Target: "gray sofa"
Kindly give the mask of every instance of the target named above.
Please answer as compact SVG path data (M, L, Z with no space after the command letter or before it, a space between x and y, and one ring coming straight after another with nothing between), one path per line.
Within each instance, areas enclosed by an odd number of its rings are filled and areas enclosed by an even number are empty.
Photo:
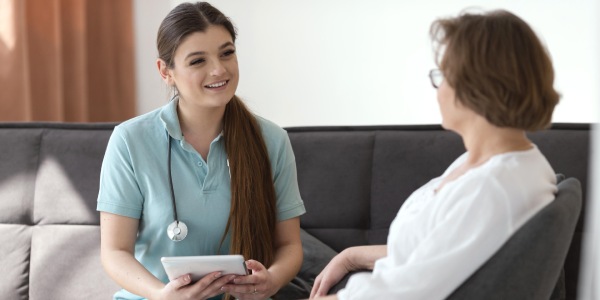
M118 286L105 275L99 260L99 217L95 209L100 167L107 141L115 124L19 123L0 123L0 247L0 294L2 299L109 299ZM349 246L385 243L389 225L397 211L409 194L430 179L440 174L464 149L458 136L435 125L403 126L306 127L288 128L297 163L300 189L308 212L301 218L305 259L299 276L278 295L283 299L295 299L305 297L312 281L331 256ZM589 145L589 124L554 124L552 129L530 135L557 172L580 180L583 192L583 211L585 207ZM564 265L564 274L559 281L564 282L566 299L576 299L576 295L584 215L581 213Z

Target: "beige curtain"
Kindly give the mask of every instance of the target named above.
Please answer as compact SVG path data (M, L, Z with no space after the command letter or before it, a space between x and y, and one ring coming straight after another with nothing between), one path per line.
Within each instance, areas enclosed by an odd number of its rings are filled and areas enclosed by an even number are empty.
M132 0L0 0L0 121L46 121L91 122L122 121L135 115L135 93Z

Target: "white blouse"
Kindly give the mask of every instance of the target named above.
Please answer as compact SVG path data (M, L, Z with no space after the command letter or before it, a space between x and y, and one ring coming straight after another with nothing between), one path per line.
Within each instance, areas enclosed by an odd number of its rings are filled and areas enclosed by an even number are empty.
M373 273L357 274L351 277L345 288L338 293L338 299L381 299L386 298L408 300L424 300L444 299L482 265L530 218L553 200L557 191L555 172L541 152L534 146L531 150L505 153L493 157L483 164L470 170L455 180L448 182L436 194L435 190L445 176L467 159L468 153L462 155L439 177L432 180L413 193L402 206L390 227L387 246L387 256L375 262Z

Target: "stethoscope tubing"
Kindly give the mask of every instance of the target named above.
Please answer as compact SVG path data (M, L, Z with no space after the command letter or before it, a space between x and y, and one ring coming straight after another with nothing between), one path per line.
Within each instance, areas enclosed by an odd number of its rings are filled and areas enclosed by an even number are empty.
M176 203L174 189L172 177L172 173L171 168L172 170L171 161L171 141L172 139L169 134L169 138L168 147L169 147L168 152L168 166L169 164L168 170L168 174L170 187L170 191L173 209L173 217L176 222L179 223L179 219L178 219Z

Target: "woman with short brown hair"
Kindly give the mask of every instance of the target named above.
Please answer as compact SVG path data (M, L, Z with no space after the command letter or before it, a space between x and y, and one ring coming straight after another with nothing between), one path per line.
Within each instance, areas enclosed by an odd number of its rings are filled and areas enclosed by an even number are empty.
M521 19L508 11L494 11L484 15L465 14L458 18L441 19L432 24L431 35L437 47L436 51L440 70L448 84L454 88L457 101L477 113L483 116L492 124L499 127L511 127L532 131L546 128L550 123L554 107L558 103L560 95L553 88L554 72L551 60L546 50L531 28Z
M390 227L387 245L350 247L334 257L317 278L311 293L311 298L323 296L348 272L363 269L373 269L372 274L364 273L353 275L343 290L327 299L425 299L432 300L445 298L482 265L529 219L554 199L557 190L555 172L538 148L527 137L524 131L542 129L548 126L559 96L553 87L554 76L551 62L540 41L526 23L506 10L479 14L464 13L457 17L437 20L431 27L431 35L436 47L439 68L430 72L431 81L437 92L443 127L460 135L467 151L462 155L439 177L433 179L413 193L404 203Z

